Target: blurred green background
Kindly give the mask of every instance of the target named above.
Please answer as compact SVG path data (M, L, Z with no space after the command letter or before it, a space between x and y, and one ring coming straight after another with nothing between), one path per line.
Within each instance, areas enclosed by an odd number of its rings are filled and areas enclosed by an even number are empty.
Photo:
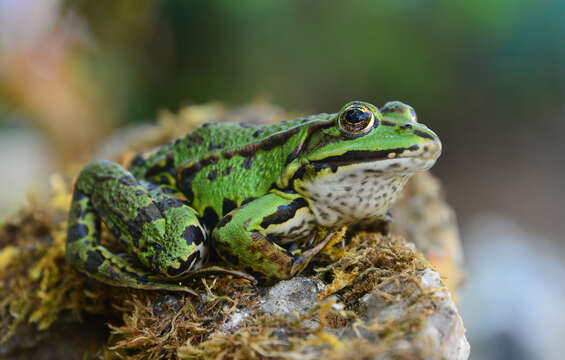
M31 184L46 183L49 173L70 163L82 160L116 128L135 122L152 122L161 108L176 111L184 105L215 100L234 106L262 99L299 113L334 112L354 98L379 104L398 99L414 106L421 121L437 131L444 144L444 154L432 171L442 179L448 199L459 216L469 264L469 288L478 280L475 292L494 293L497 289L481 289L481 279L473 278L473 269L500 263L501 259L514 259L500 271L511 273L515 267L528 266L542 278L547 273L536 264L554 264L551 273L564 274L565 194L565 120L565 2L559 0L391 1L172 1L0 0L0 160L2 167L0 181L0 213L8 212ZM473 358L514 359L551 358L555 346L513 333L513 327L534 327L529 316L517 326L515 313L535 312L541 304L515 308L505 303L495 305L508 310L509 328L482 321L468 322ZM500 236L518 231L499 255L489 245L497 242L493 234L474 231L491 227L494 218L511 227ZM511 250L522 235L526 251L515 258ZM525 291L527 281L515 276L517 291ZM555 294L549 282L544 292ZM488 296L474 301L489 302ZM511 296L508 304L515 304L516 298ZM562 325L556 334L565 333Z

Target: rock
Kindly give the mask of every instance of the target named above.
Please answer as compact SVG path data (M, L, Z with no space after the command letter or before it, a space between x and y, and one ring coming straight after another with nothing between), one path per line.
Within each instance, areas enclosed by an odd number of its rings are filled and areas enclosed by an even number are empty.
M251 312L250 310L244 309L243 310L239 310L234 313L229 317L228 321L223 324L220 328L221 331L225 333L229 333L236 329L240 324L250 316Z
M282 281L266 289L266 291L262 299L259 303L259 310L264 313L282 316L289 316L293 319L297 319L295 315L303 315L318 303L317 297L323 290L325 286L321 280L298 276L288 280ZM318 322L310 320L306 320L302 323L310 328L314 328L318 326Z
M415 334L411 334L408 339L402 338L391 344L389 352L393 354L398 353L418 354L416 358L455 360L464 360L468 358L470 353L470 347L465 336L465 328L449 293L442 282L438 273L429 268L419 272L418 277L421 281L422 286L427 290L434 291L434 304L432 313L423 318L423 326ZM407 298L397 302L387 303L383 297L375 294L368 294L359 299L365 313L364 320L370 323L401 319L411 312L418 312L422 314L426 314L427 299L419 296L423 293L419 292ZM388 359L388 354L381 358ZM364 334L369 339L370 335Z
M469 356L470 348L465 336L465 330L456 308L438 273L429 268L418 272L418 277L424 289L433 293L433 305L430 312L430 297L422 296L422 292L418 291L406 298L399 301L391 302L376 294L370 293L363 296L359 302L358 313L363 313L362 319L368 325L396 320L401 328L415 316L420 316L423 322L417 331L386 344L387 351L382 355L377 356L378 359L387 359L398 354L410 354L416 358L425 359L466 360ZM324 290L324 285L321 281L303 277L298 277L284 281L266 289L258 308L263 312L280 316L289 316L295 320L295 315L303 315L317 304L317 296ZM356 329L351 324L343 329L325 329L343 341L354 339L359 335L377 345L384 340L373 332ZM235 313L223 330L233 329L245 314ZM319 323L315 321L305 320L307 328L315 328ZM281 327L277 333L285 334Z

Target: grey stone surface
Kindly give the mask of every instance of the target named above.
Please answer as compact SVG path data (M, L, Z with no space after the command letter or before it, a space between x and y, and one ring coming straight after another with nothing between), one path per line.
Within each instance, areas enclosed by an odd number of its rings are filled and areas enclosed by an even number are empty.
M317 304L317 296L324 290L324 285L322 281L298 276L286 281L282 281L267 289L262 300L259 303L260 310L265 313L278 315L282 316L286 315L303 314Z
M470 352L470 347L465 336L465 330L461 319L453 302L450 294L445 288L438 273L430 269L425 269L418 274L423 288L438 289L435 293L436 299L434 312L428 316L421 330L410 339L402 339L391 345L391 353L430 354L423 359L460 360L468 359ZM409 306L413 310L424 305L413 301L418 294L417 292L410 297L398 302L388 303L380 296L375 294L367 294L359 300L365 311L364 320L369 323L376 320L395 319L401 318L405 314ZM364 337L371 338L370 334L362 333ZM389 359L388 354L378 359Z
M424 288L435 290L436 299L434 312L428 316L425 323L420 331L408 339L401 339L390 345L390 351L385 355L376 358L380 359L387 359L394 354L414 354L419 359L466 360L469 356L470 348L465 336L465 330L460 317L449 293L445 288L438 273L430 269L425 269L418 274ZM280 282L272 287L266 289L263 298L259 303L259 308L263 313L294 317L305 313L317 304L317 295L324 289L324 284L320 281L302 277L297 277L290 280ZM394 302L387 302L381 296L374 294L366 294L360 300L359 306L365 323L369 324L377 320L395 319L402 318L410 307L411 311L421 306L423 312L425 303L418 303L417 292L409 298ZM325 329L344 340L360 336L377 343L381 340L376 335L361 328L354 331L351 325L341 329ZM317 326L317 322L309 320L305 325L313 328ZM230 322L236 322L243 314L236 314ZM280 332L285 332L281 327Z

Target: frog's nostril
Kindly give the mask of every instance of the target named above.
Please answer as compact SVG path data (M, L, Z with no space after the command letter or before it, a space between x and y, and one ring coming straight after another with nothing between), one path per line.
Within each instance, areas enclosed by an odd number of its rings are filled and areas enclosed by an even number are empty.
M400 126L400 128L404 130L410 130L414 127L411 124L407 123Z

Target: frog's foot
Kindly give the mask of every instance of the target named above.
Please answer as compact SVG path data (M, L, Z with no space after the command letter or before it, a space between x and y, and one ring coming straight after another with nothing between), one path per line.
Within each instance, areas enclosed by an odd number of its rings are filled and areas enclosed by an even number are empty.
M251 275L245 272L240 271L231 269L227 269L220 266L209 266L204 268L193 271L186 276L186 279L198 276L206 275L212 273L218 273L235 276L236 277L245 279L249 281L254 285L257 285L257 280Z
M129 259L115 254L111 252L103 246L87 246L80 249L72 250L67 252L67 262L72 266L89 277L93 278L110 285L147 290L155 290L178 291L188 293L195 296L199 296L196 292L178 282L166 281L157 278L141 267L129 261Z
M315 246L303 252L298 256L294 260L292 265L291 272L292 276L293 276L301 271L305 268L315 255L319 253L327 244L335 234L335 232L330 232L322 241Z

